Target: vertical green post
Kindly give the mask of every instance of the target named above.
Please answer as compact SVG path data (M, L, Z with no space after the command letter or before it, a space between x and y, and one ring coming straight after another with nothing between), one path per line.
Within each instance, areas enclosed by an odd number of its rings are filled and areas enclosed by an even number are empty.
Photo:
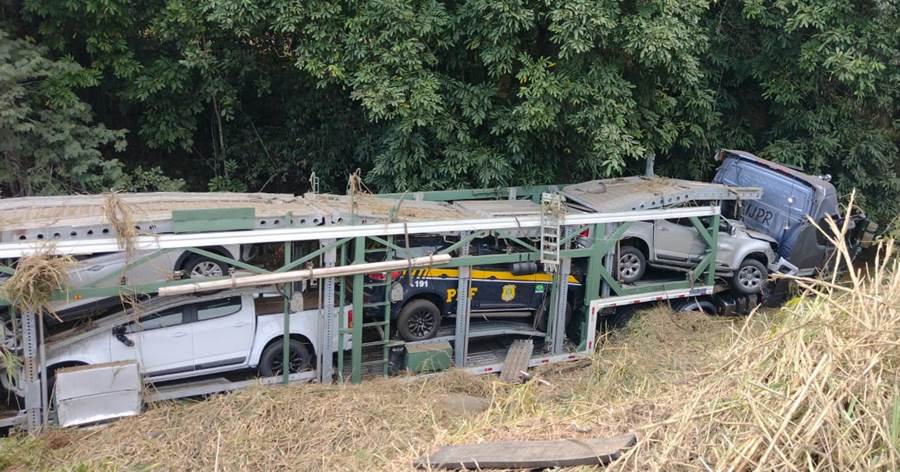
M346 277L339 277L339 306L340 314L338 318L338 352L337 356L338 364L338 378L343 384L344 380L344 337L347 326L346 325L344 311L346 301L345 297L346 289ZM340 245L340 253L338 265L342 266L346 265L347 257L347 243Z
M282 372L283 382L286 386L289 382L290 370L290 306L293 284L289 282L284 284L283 288L284 298L283 327L283 342L282 365ZM284 242L284 265L289 264L292 260L292 242Z
M385 274L384 306L383 347L383 376L386 377L389 375L390 337L392 307L391 300L391 287L393 283L393 272L389 271ZM394 251L390 246L386 246L385 261L389 261L393 260L395 256ZM393 236L387 236L387 241L393 245ZM391 217L393 221L393 213Z
M709 229L711 242L709 249L711 260L707 267L706 278L706 284L711 286L715 284L715 274L717 263L718 239L720 216L721 215L718 214L711 216Z
M352 293L354 320L352 327L351 377L351 382L355 384L361 382L363 331L364 277L361 273L353 276L353 282ZM354 243L354 264L361 264L365 262L364 258L365 252L365 237L356 237Z
M601 244L605 239L606 224L594 224L592 230L592 234L591 253L588 259L587 278L585 286L584 301L585 308L589 306L592 299L600 295L600 284L602 279L601 272L606 269L603 265L603 261L605 254L604 249L605 245Z
M591 229L592 239L588 261L586 279L584 287L584 313L587 313L590 308L591 300L600 295L601 282L602 280L601 272L606 270L603 263L606 253L605 249L606 245L602 244L606 238L606 224L594 224ZM580 351L585 349L588 337L587 315L583 317L582 324L581 342L577 349Z

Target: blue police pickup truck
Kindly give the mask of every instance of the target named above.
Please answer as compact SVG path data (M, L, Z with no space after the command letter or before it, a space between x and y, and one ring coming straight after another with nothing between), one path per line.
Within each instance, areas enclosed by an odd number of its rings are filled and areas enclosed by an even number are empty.
M712 182L732 186L763 188L762 198L755 201L736 202L733 207L723 208L723 212L741 221L747 228L775 239L775 248L784 272L802 276L814 276L829 270L836 261L836 249L816 227L827 229L826 219L830 218L840 225L849 217L846 243L853 257L872 243L879 228L876 224L867 220L866 215L856 209L849 215L842 213L836 189L828 176L813 176L798 169L763 159L745 151L722 149L714 157L721 164ZM761 295L746 295L729 290L710 296L694 298L673 305L677 311L700 311L727 315L746 314L761 302L769 306L776 306L782 303L789 292L789 279L778 279L765 285Z
M471 317L485 320L510 319L530 322L537 331L546 330L552 287L552 275L535 262L518 263L481 265L472 268L470 293L471 303ZM392 273L389 294L391 302L391 317L398 336L405 341L422 341L436 336L442 324L456 317L459 270L454 268L424 268ZM474 239L471 244L470 255L507 254L519 250L502 238L487 237ZM413 236L407 254L400 254L401 257L415 257L435 253L451 244L439 237ZM583 287L578 274L568 276L566 326L572 318L572 310L583 296ZM385 282L385 274L367 274L366 303L376 303L384 301L385 292L370 286ZM371 317L381 315L370 310L364 315Z
M830 218L841 224L845 218L850 218L846 240L848 247L854 256L873 240L877 225L868 221L864 213L856 211L850 215L842 214L836 189L827 176L819 177L807 174L797 169L763 159L745 151L721 150L715 157L721 164L713 181L724 185L759 187L764 190L761 200L740 203L739 214L742 221L749 229L769 235L777 241L778 254L790 263L795 274L805 276L814 275L828 268L835 258L835 248L815 225L827 229L826 218Z

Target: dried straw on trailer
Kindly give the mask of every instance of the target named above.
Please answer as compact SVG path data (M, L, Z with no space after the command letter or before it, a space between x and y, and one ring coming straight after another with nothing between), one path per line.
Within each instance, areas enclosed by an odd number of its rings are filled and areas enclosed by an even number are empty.
M37 253L20 258L15 267L15 272L2 286L3 296L19 309L33 311L45 310L52 313L50 302L53 292L57 290L65 290L68 280L69 271L77 262L69 255L62 256L54 255L52 246L47 246Z
M135 222L134 211L131 206L124 201L116 192L110 192L105 195L102 211L105 218L115 230L115 234L119 247L125 251L127 257L132 256L135 250L134 246L138 233Z

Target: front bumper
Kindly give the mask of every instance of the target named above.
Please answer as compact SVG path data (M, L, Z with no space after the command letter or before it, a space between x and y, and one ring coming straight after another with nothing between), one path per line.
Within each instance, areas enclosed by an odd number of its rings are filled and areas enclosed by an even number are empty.
M770 274L776 272L781 274L790 276L797 275L800 269L783 257L781 257L773 263L769 265Z

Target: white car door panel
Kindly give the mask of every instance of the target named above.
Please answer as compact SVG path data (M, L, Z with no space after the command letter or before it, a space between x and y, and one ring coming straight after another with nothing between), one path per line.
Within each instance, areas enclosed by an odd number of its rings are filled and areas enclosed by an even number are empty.
M187 318L189 306L185 306L161 311L141 318L137 323L133 323L126 326L125 336L134 342L137 355L143 373L148 376L159 375L164 375L193 370L194 361L192 327Z
M246 363L254 336L253 318L255 315L251 297L234 296L195 304L195 321L192 325L195 365L198 370L213 368L229 365Z

